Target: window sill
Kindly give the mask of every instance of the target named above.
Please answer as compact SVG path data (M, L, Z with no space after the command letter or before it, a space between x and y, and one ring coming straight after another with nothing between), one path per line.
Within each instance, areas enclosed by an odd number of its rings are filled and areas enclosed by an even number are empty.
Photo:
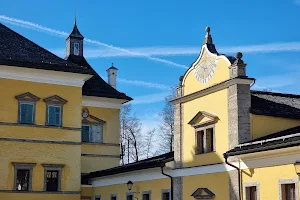
M81 144L86 145L84 144L89 145L102 145L111 146L115 146L119 147L120 145L121 144L113 143L103 143L89 142L81 142Z
M195 153L196 156L200 155L204 155L212 153L216 153L216 151L210 151L212 152L199 153Z

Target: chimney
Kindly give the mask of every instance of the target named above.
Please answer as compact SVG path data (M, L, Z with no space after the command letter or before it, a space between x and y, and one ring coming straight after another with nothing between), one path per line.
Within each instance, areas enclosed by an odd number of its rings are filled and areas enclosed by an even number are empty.
M116 78L118 69L113 66L113 62L112 65L109 69L106 70L108 74L108 84L112 86L112 87L116 89Z

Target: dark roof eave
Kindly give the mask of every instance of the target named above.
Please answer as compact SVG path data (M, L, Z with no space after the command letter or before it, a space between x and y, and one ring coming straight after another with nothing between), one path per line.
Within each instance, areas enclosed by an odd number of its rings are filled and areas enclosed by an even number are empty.
M286 118L291 119L300 119L300 116L296 115L281 114L277 113L279 114L273 113L269 113L255 110L255 109L250 108L250 113L256 115L260 115L274 117Z
M53 63L36 63L13 60L0 59L0 65L12 66L17 67L21 67L33 69L37 69L54 71L65 72L83 74L94 75L94 74L91 70L87 69L82 69L72 68L72 66L70 66L66 65L66 66Z
M300 146L300 140L295 140L297 141L293 141L285 143L278 144L267 146L251 149L249 149L238 151L231 152L229 151L225 153L224 152L224 157L228 157L233 156L246 154L251 153L255 153L264 151L268 151L273 150L285 148L297 146Z
M144 160L139 161L135 163L132 163L125 165L100 171L92 172L86 175L82 176L83 179L87 179L101 177L123 173L134 171L142 170L147 169L159 167L163 167L165 163L169 162L174 160L174 152L169 152L171 153L164 154L159 156ZM166 156L166 158L162 158L161 160L150 160L153 159L158 158L161 156Z

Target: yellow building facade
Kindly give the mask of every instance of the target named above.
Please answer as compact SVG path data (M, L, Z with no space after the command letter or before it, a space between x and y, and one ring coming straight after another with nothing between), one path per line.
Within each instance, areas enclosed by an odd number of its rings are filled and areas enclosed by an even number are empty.
M256 80L247 76L246 69L242 53L237 53L235 57L218 53L214 44L208 26L200 55L180 79L177 88L177 97L171 101L174 105L174 151L148 159L125 165L119 167L120 155L119 139L120 135L120 109L122 104L132 99L115 89L117 69L113 66L108 69L108 84L103 80L86 61L83 55L83 37L79 31L75 22L74 27L66 42L66 58L61 59L4 26L0 23L0 33L5 36L0 38L0 89L2 96L0 103L0 200L29 199L38 200L42 199L128 200L138 199L145 200L185 200L202 199L225 200L299 200L300 148L300 95L251 90Z
M107 70L109 83L105 82L86 61L83 55L83 37L80 33L75 22L74 27L66 42L67 55L65 59L61 59L1 24L0 29L1 34L0 45L0 89L1 93L0 118L0 200L15 200L20 199L37 200L46 199L77 200L81 199L81 176L96 170L106 169L118 166L120 158L119 136L120 132L119 117L121 105L132 99L115 89L117 68L112 66Z
M126 165L104 170L98 170L82 177L88 181L89 185L82 185L85 199L93 199L127 200L136 199L187 200L200 199L229 200L294 200L299 199L299 180L298 175L300 168L299 161L300 95L287 94L250 90L255 83L255 79L247 76L246 65L242 59L242 53L237 53L236 57L229 56L218 53L214 44L208 26L200 55L180 79L177 88L177 98L171 101L174 105L175 133L174 152Z

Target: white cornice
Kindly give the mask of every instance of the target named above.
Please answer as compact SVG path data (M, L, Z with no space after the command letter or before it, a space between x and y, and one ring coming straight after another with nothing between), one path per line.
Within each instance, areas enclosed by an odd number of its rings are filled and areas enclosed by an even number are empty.
M253 79L247 78L234 78L217 84L199 91L183 96L175 99L171 101L174 104L180 103L184 103L195 99L200 97L208 95L227 88L232 85L237 84L251 84L253 81Z
M83 74L72 73L66 72L62 72L47 70L36 69L8 66L0 65L0 78L25 81L43 83L61 85L69 86L82 87L85 81L91 78L92 76L93 75Z
M123 106L121 105L126 102L126 100L118 99L109 98L99 97L83 96L82 99L82 106L97 107L106 108L119 109Z
M300 158L299 147L296 148L289 148L289 150L283 150L285 151L278 150L266 152L262 152L255 154L250 154L247 156L239 157L241 160L238 162L229 162L241 169L255 168L293 164ZM150 169L140 170L124 173L96 178L93 178L91 181L93 187L105 186L109 185L120 184L126 184L130 180L134 182L168 178L162 174L160 168L154 168ZM236 169L224 163L220 163L222 164L217 164L187 168L179 169L173 169L165 168L165 173L170 175L173 177L180 177L197 175L214 173L231 171Z
M134 182L152 180L167 178L169 178L161 173L161 169L159 168L152 168L154 169L139 170L127 173L118 174L114 175L96 178L92 179L92 183L93 187L105 186L109 185L120 184L125 184L130 180ZM194 167L190 168L178 169L171 170L167 168L164 170L166 174L168 174L172 176L173 177L179 177L196 175L214 173L235 170L234 168L229 166L224 163L220 164L218 164L206 166Z

